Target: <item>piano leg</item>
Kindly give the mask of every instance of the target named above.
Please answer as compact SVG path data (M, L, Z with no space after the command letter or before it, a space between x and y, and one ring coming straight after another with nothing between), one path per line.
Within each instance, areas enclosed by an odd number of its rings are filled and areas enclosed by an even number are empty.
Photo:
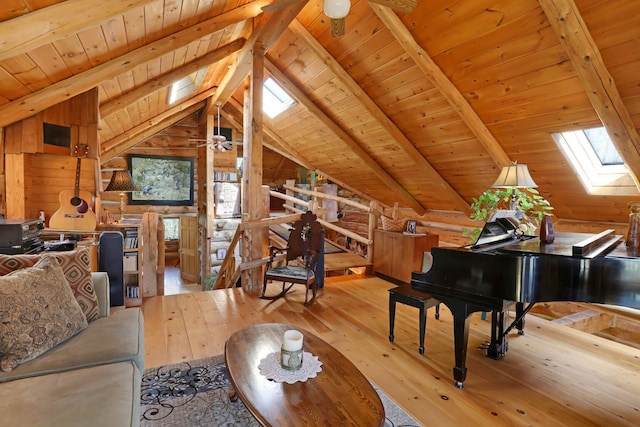
M395 293L390 293L389 302L389 341L392 342L394 341L394 327L396 308L396 300Z
M462 389L467 374L466 361L470 324L470 320L469 316L473 313L479 311L493 311L502 306L502 300L495 302L491 305L481 305L472 303L468 303L455 298L451 298L447 295L439 294L436 298L448 307L453 317L455 358L455 365L453 369L453 374L456 387Z
M492 310L491 314L492 318L491 324L492 322L491 341L487 349L487 356L497 360L501 359L504 356L508 349L507 337L505 333L505 311Z
M465 313L454 314L454 335L455 357L455 365L453 369L453 374L456 387L462 390L464 381L466 378L467 369L466 366L466 358L468 343L468 339L470 324L469 314Z
M516 324L516 326L519 335L524 335L525 318L524 303L520 302L516 302L516 318L519 319Z

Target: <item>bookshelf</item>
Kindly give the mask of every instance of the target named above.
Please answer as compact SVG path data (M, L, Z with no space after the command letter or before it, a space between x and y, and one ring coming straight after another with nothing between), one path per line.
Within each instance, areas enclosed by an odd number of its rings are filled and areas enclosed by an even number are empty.
M141 306L143 297L142 286L143 282L142 277L142 222L134 223L112 224L99 224L98 229L102 231L119 231L124 236L123 256L124 278L124 299L125 307Z

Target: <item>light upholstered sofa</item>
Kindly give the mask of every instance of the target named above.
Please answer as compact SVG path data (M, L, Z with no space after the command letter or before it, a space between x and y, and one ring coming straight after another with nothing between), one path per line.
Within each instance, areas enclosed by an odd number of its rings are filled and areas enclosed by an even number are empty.
M91 274L98 301L99 318L89 323L83 331L32 360L23 363L8 372L0 372L0 424L10 426L65 426L104 426L115 427L140 425L139 413L141 378L144 367L144 349L143 342L144 328L142 311L138 308L131 308L109 315L109 285L107 273L95 272Z

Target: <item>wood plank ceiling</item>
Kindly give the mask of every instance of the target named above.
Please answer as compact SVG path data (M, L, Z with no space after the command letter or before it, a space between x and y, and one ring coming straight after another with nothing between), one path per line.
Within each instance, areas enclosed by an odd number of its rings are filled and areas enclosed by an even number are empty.
M264 119L267 146L303 165L391 206L395 201L421 214L430 209L467 212L468 204L491 185L501 166L512 161L527 164L543 195L552 202L560 219L626 222L628 196L589 196L549 133L605 124L633 174L640 177L639 137L640 111L640 3L623 0L421 0L413 13L405 14L362 0L353 0L343 36L331 38L320 0L300 1L278 13L264 14L260 8L271 1L167 0L114 0L107 2L36 0L4 0L0 6L0 126L5 126L95 86L99 87L101 159L104 163L179 120L203 110L213 114L219 101L229 122L242 124L243 81L248 71L246 60L258 31L268 40L265 71L282 84L297 101L295 106L274 119ZM169 87L176 79L209 66L197 93L173 105L168 104Z

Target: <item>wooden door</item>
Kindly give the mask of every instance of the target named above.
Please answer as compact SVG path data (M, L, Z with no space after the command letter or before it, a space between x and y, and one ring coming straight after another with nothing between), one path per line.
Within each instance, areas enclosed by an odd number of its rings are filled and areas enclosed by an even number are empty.
M199 279L199 273L197 252L198 246L198 240L197 217L180 217L180 228L179 247L180 261L181 279L198 283Z

